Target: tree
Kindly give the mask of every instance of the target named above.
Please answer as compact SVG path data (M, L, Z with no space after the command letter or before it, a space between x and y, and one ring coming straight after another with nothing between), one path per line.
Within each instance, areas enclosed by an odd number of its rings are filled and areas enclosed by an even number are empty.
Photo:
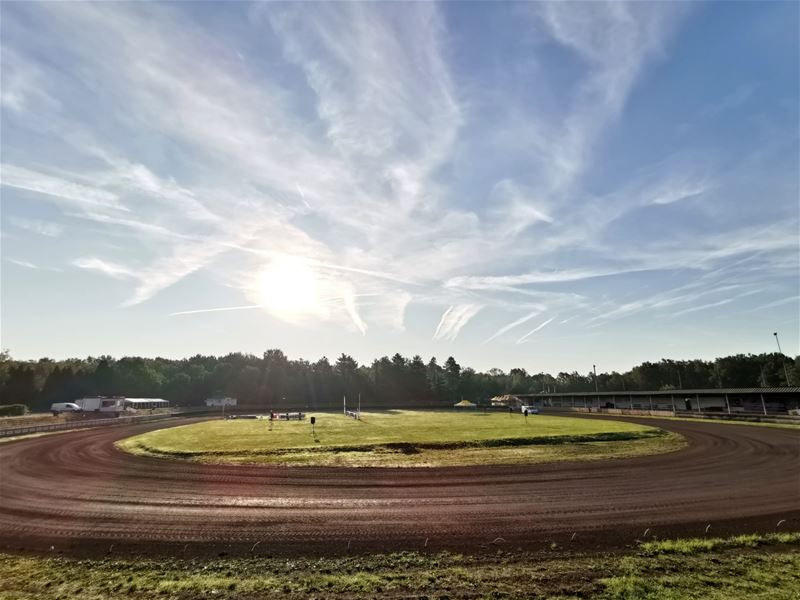
M29 407L34 407L37 396L37 388L35 382L35 370L26 364L22 363L10 367L0 395L0 403L5 404L23 404Z
M446 396L445 381L443 369L439 366L435 357L431 357L426 367L428 387L434 400L439 401L443 400Z
M357 396L359 387L358 382L359 378L358 373L358 362L350 356L343 353L337 360L334 369L340 380L340 386L344 395L352 400Z
M461 367L451 355L446 361L444 366L445 388L446 388L449 400L454 401L458 399Z
M343 393L355 401L360 393L367 406L410 406L424 403L440 406L463 397L479 402L503 393L575 392L594 392L593 373L561 372L556 377L542 372L532 375L524 368L492 369L482 373L461 366L450 356L442 367L433 356L426 365L418 354L409 359L398 353L380 358L367 365L360 365L349 355L341 354L333 366L325 357L313 362L300 359L290 360L280 349L269 349L260 356L235 352L221 357L198 355L185 359L126 357L116 360L109 356L82 359L22 361L15 360L5 351L0 353L0 404L23 403L33 410L46 410L52 402L74 400L85 395L122 395L130 397L161 397L179 404L202 404L206 397L219 394L237 396L241 405L263 408L339 408ZM652 389L777 386L785 385L784 363L792 385L800 381L800 356L790 363L788 358L778 353L725 356L712 361L663 359L658 362L645 362L626 372L597 373L597 384L600 391L619 392Z
M408 372L407 377L408 393L414 402L425 403L429 401L431 396L428 385L427 370L426 366L422 359L419 355L415 355L408 364Z

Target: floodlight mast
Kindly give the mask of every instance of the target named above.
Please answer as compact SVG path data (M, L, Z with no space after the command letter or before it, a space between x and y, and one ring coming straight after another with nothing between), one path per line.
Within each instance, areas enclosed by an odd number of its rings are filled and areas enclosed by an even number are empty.
M786 367L786 363L779 341L778 333L774 332L773 334L775 337L779 352L781 356L781 360L783 368L786 381L786 386L788 387L790 386L790 382L787 368Z

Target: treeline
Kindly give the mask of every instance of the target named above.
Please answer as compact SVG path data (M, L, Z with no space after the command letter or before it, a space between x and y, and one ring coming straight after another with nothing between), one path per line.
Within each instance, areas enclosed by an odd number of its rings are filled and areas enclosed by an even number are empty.
M57 361L45 358L35 361L13 360L7 352L0 353L0 404L24 404L34 411L46 410L52 402L65 402L87 395L96 395L163 398L181 406L202 405L206 398L214 396L238 397L240 405L259 407L324 409L340 407L344 394L354 403L359 394L365 406L435 406L466 399L483 403L493 396L507 393L572 392L594 391L595 383L593 373L532 374L521 368L480 372L460 366L452 356L441 364L435 358L425 361L419 356L407 358L397 354L375 360L370 365L360 365L350 356L343 354L332 363L324 357L317 361L291 360L281 350L271 349L261 356L237 353L219 357L199 355L181 360L133 357L117 359L107 356ZM800 385L800 357L793 359L777 353L754 355L735 355L708 361L701 360L645 362L624 373L597 373L598 391L678 389L729 387L775 387L788 385Z

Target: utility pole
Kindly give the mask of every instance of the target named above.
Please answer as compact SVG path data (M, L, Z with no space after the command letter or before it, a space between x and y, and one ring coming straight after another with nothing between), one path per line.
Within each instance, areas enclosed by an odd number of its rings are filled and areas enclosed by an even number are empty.
M774 334L780 355L786 381L786 386L788 387L790 386L790 382L787 367L786 369L786 364L782 350L779 341L778 333L774 331Z
M599 401L599 397L598 384L596 370L596 365L593 364L593 371L595 388L596 394L596 398L598 406L598 408L600 403Z

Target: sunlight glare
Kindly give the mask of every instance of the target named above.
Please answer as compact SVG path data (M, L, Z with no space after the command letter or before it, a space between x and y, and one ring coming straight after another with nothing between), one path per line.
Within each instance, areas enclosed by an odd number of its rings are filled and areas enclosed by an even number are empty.
M309 267L307 263L299 259L287 258L273 260L258 276L258 293L260 297L260 303L269 311L277 316L288 318L319 312L320 307L319 290L319 280L314 270Z

